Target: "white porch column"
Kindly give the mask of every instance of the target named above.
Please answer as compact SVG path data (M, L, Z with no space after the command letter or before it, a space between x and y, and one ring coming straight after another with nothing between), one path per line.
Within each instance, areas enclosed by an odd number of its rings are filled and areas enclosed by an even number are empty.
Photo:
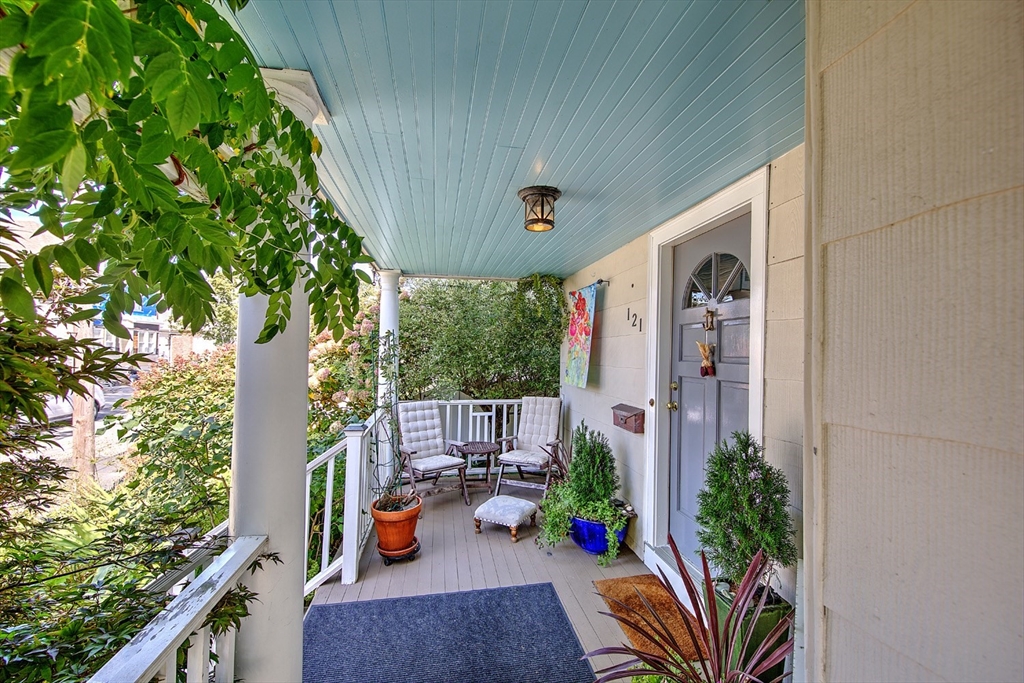
M379 324L379 336L381 340L390 332L392 336L392 343L397 345L399 337L399 296L398 285L401 272L397 270L383 270L379 272L381 292L380 299ZM378 444L377 480L381 482L387 481L394 473L394 460L391 445L387 440L381 440ZM389 389L381 380L381 370L378 366L377 399L378 406L383 406L389 393ZM392 395L391 400L396 403L398 395ZM394 394L394 389L390 387L390 393Z
M283 563L264 562L262 570L246 577L246 583L259 597L250 607L251 614L243 620L236 639L236 675L249 682L301 680L302 652L304 521L307 405L307 374L309 323L308 303L300 282L292 292L292 317L285 331L266 344L255 344L263 325L267 304L266 296L240 297L236 357L235 410L230 511L230 535L268 535L268 551L277 553Z
M300 280L292 290L291 318L285 330L267 344L255 344L263 326L268 301L265 296L240 297L239 303L230 515L230 535L268 535L268 551L277 553L282 563L264 562L262 569L246 577L247 584L259 597L250 606L250 615L243 620L236 639L236 676L251 683L301 680L302 662L303 573L305 501L305 476L308 390L307 379L309 324L308 300ZM309 125L323 116L324 109L311 76L305 72L263 70L267 86L278 92L278 99ZM309 192L300 182L299 193Z
M398 285L401 272L397 270L383 270L379 272L381 292L380 299L379 324L379 335L382 340L388 332L392 332L394 342L397 343L399 334L399 296ZM378 403L381 403L384 392L378 382Z

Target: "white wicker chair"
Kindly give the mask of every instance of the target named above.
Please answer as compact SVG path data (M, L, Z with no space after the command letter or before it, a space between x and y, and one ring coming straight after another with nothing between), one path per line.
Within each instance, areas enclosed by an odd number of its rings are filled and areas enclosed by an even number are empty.
M446 441L443 436L440 409L437 401L401 402L398 407L401 458L403 468L409 476L411 492L426 497L440 492L461 489L466 505L470 504L466 480L467 460L453 455L455 445L462 445L462 442ZM437 485L438 480L442 473L457 469L460 483L456 485ZM417 480L422 481L433 476L433 487L421 492L416 487Z
M499 471L495 488L495 496L499 495L506 466L516 466L521 480L510 479L504 480L506 485L537 489L546 491L550 484L553 471L562 467L562 461L559 456L561 442L558 436L560 420L561 400L557 398L537 397L523 397L517 436L498 439L503 451L498 457ZM545 471L544 483L526 481L523 468Z

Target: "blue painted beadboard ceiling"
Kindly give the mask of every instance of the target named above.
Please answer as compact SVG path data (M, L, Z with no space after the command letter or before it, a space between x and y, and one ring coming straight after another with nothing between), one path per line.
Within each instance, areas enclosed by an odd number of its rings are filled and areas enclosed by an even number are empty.
M325 148L320 161L324 191L365 241L366 248L381 267L418 275L517 277L537 272L566 276L604 256L800 143L803 138L804 14L802 0L661 2L470 0L455 2L253 0L235 19L262 66L306 70L313 73L330 113L329 124L315 129ZM533 235L522 228L523 206L515 191L527 185L552 185L562 189L553 232Z

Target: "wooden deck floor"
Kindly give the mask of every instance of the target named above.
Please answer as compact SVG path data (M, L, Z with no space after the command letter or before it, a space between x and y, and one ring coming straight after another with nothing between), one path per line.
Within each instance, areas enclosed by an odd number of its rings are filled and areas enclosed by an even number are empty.
M554 547L537 548L537 527L520 527L518 544L511 544L508 528L484 523L481 535L474 534L473 512L488 496L485 490L471 489L471 505L467 507L457 493L448 493L424 499L423 515L416 530L423 549L414 561L396 563L387 568L374 549L375 537L371 538L362 558L358 583L346 586L336 580L323 585L315 594L313 604L358 601L550 582L555 588L585 651L622 642L625 636L615 620L598 613L607 610L605 603L596 593L593 580L651 573L633 552L624 547L619 557L607 568L600 567L593 556L586 554L568 540ZM541 492L520 488L502 488L504 493L537 501ZM611 662L611 658L603 657L590 662L596 670Z

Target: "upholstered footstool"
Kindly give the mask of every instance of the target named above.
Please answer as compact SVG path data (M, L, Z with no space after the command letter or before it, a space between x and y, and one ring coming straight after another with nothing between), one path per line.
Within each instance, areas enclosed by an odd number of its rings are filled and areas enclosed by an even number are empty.
M536 516L538 509L535 503L511 496L499 495L489 499L477 508L474 515L475 527L475 533L481 533L481 522L484 521L504 526L509 527L513 544L518 542L518 527L529 518L532 527L536 525Z

